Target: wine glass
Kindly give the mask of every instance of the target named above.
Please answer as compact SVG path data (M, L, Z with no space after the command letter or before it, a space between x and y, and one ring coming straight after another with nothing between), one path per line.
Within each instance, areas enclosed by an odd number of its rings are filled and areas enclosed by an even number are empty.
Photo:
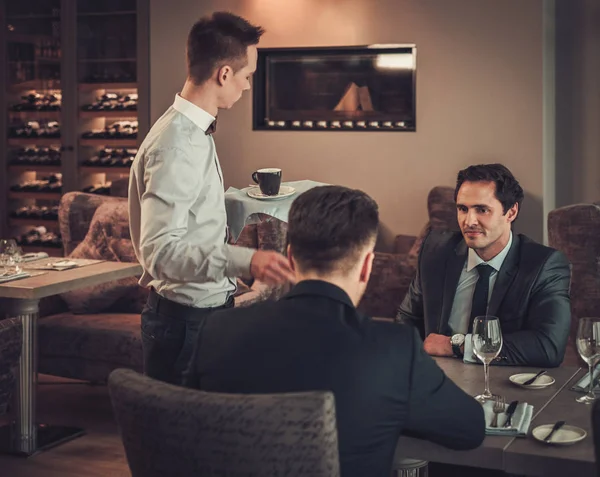
M14 239L0 239L0 267L4 274L15 274L21 272L21 250Z
M590 379L588 393L576 399L577 402L588 404L594 402L595 396L593 392L594 382L592 371L600 356L600 318L592 318L586 317L579 320L576 342L577 349L581 357L588 365Z
M502 347L503 342L499 318L489 315L485 316L477 316L473 321L472 341L473 349L476 356L483 362L485 378L485 389L483 393L474 398L481 403L494 399L489 387L489 365L492 361L499 353Z

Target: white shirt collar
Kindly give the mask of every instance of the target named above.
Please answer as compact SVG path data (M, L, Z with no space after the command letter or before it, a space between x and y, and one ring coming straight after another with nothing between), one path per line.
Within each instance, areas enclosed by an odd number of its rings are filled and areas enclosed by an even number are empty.
M467 267L467 272L469 272L481 263L485 263L493 268L498 272L500 269L510 249L512 242L513 237L511 231L508 243L496 256L487 262L481 259L477 254L474 249L469 248L468 254Z
M204 131L206 131L211 124L216 119L211 114L187 100L181 97L180 93L177 93L173 104L173 108L188 118Z

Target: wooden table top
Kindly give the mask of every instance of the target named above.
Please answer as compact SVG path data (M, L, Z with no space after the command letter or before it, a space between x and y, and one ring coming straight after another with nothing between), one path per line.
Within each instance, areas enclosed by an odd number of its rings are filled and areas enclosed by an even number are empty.
M457 465L465 465L500 470L504 468L504 452L515 438L510 436L487 436L479 448L467 451L460 451L452 450L431 442L406 436L401 436L398 443L396 454L396 458L407 457ZM554 377L556 382L552 385L546 388L535 390L530 390L513 385L509 380L509 376L519 373L540 371L536 368L504 366L490 366L490 389L492 393L504 396L508 402L516 400L534 405L534 416L540 413L551 399L555 397L580 369L573 367L562 367L548 370L548 374ZM484 389L484 371L482 365L466 364L455 358L435 358L437 363L447 376L468 394L475 396L482 393Z
M542 411L536 415L531 425L529 435L526 439L515 439L508 448L505 454L506 471L510 473L523 474L523 469L527 469L527 475L552 476L557 476L571 475L581 477L596 476L596 469L591 418L592 405L577 403L575 399L583 394L568 389L576 382L583 377L587 370L581 370ZM567 424L579 427L588 432L585 439L570 446L547 445L539 442L531 436L531 432L535 427L545 424L553 424L559 420L565 420Z
M104 283L111 281L134 276L141 275L142 267L137 263L105 261L95 264L62 271L49 271L43 274L0 284L0 298L25 299L39 299L58 294Z

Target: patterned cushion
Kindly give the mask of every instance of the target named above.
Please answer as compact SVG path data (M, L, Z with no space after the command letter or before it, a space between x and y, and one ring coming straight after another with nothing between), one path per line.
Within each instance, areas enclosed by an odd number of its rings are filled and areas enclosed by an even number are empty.
M394 254L382 253L375 253L372 272L365 294L358 307L360 311L372 317L387 317L391 318L395 316L399 305L406 293L414 275L415 269L404 256Z
M59 218L60 230L65 254L68 255L84 240L89 230L92 219L98 207L103 204L110 203L117 203L122 202L126 203L126 199L102 196L100 195L77 192L70 192L63 195L61 198L59 210Z
M108 202L101 205L97 208L85 239L70 253L68 257L105 260L109 261L132 262L137 261L132 246L129 231L127 203L125 199L117 202ZM119 301L118 310L122 312L140 312L147 297L147 291L139 286L137 277L131 277L72 291L61 295L73 313L97 313L111 309Z
M67 377L82 378L82 376L69 371L68 366L81 366L81 362L101 362L106 368L103 375L98 378L105 380L111 370L121 367L133 368L138 370L142 370L142 349L140 331L140 314L108 313L84 315L75 315L71 313L62 313L38 320L39 338L40 372L46 372ZM54 364L58 361L63 362L63 369L58 369ZM87 379L93 379L88 374Z
M115 370L109 378L109 390L117 422L119 427L132 477L193 476L238 476L339 477L338 443L336 425L334 396L329 392L312 392L281 394L243 395L212 393L183 388L160 382L128 370Z
M436 186L429 192L427 202L429 220L420 232L408 254L408 261L411 266L416 267L418 262L418 256L424 239L431 230L460 230L457 220L456 206L454 199L454 189L446 186Z

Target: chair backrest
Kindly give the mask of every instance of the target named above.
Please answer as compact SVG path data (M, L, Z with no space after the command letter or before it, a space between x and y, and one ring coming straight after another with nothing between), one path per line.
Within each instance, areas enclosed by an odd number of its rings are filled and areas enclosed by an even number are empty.
M548 214L548 229L549 245L554 248L563 252L571 263L571 287L570 294L571 298L572 320L566 359L569 364L576 364L575 340L579 318L590 316L599 316L600 309L600 206L593 204L577 204L555 209Z
M339 476L339 461L334 398L331 392L311 392L265 395L244 395L213 393L183 388L157 381L131 370L119 369L111 374L108 382L111 399L133 477L192 476L197 477L226 475L231 477L244 476Z
M597 471L596 473L597 477L600 477L600 400L596 400L593 405L592 414L592 430L594 442L595 455L596 459L596 467Z
M15 381L16 371L22 350L22 324L19 318L0 319L0 415L5 414L13 392Z
M103 204L108 203L126 203L128 199L80 192L70 192L62 195L59 206L59 224L64 250L65 256L71 253L84 239L89 229L93 217L98 207Z
M459 231L460 229L457 219L457 213L456 204L454 198L454 188L447 186L435 186L429 192L427 200L427 205L430 225L433 230L446 230Z

